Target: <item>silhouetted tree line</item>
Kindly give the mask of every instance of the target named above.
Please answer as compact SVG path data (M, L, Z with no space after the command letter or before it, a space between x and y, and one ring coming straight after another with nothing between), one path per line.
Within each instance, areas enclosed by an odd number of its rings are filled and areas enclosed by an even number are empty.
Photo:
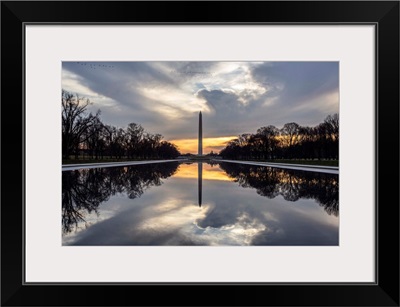
M338 175L313 172L297 171L266 167L240 164L220 163L221 168L242 187L248 187L255 188L258 194L271 199L281 195L285 200L293 202L303 198L308 199L314 199L330 215L338 216L339 212L339 186Z
M98 208L100 204L106 201L113 195L120 193L125 193L131 200L139 197L143 194L145 190L152 186L158 186L162 184L162 180L171 176L176 172L179 164L175 162L168 163L139 165L134 167L120 167L100 168L84 169L62 172L62 223L63 233L68 233L81 222L86 224L85 215L94 212L98 214Z
M72 155L78 156L83 153L90 157L98 159L106 156L111 158L120 159L124 157L131 158L145 159L162 158L175 158L180 155L176 145L163 140L162 134L153 134L146 132L140 124L131 123L124 129L104 124L100 118L100 109L96 114L88 113L87 108L91 103L88 99L83 98L63 90L62 93L62 152L63 158L67 159Z
M314 127L303 127L294 122L285 124L281 130L272 125L259 128L255 134L242 134L235 139L229 142L227 146L219 152L221 157L228 159L253 159L257 160L280 159L338 159L339 151L339 114L327 115L323 122Z

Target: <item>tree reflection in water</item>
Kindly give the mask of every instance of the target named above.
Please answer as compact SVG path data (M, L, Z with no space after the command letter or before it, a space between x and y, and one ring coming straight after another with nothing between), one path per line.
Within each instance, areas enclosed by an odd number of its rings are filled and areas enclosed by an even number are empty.
M95 212L98 215L98 208L100 204L106 201L112 196L119 193L126 193L130 199L138 198L143 194L146 189L152 186L158 186L162 184L162 180L171 176L175 173L179 165L178 161L171 163L153 164L139 165L132 167L118 167L87 169L83 169L71 171L66 171L62 172L62 228L64 234L71 232L80 222L85 223L85 215Z
M293 202L303 198L316 200L319 205L323 207L326 212L330 215L339 216L339 186L338 175L313 172L297 171L260 166L226 163L220 163L220 167L236 182L241 186L245 188L250 187L255 188L258 194L272 199L280 195L286 200Z

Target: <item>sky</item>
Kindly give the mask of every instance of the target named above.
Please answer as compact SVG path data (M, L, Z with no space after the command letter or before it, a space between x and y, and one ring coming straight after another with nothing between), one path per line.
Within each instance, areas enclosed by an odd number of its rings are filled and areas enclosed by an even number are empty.
M255 133L258 128L270 125L282 128L285 123L295 122L303 126L314 126L322 122L330 114L339 113L339 62L334 62L62 62L62 88L67 91L89 99L92 103L89 110L94 113L100 109L103 123L124 128L131 122L139 124L148 132L162 134L165 140L176 144L182 153L197 153L198 115L201 110L203 121L203 153L218 152L232 139L243 133Z

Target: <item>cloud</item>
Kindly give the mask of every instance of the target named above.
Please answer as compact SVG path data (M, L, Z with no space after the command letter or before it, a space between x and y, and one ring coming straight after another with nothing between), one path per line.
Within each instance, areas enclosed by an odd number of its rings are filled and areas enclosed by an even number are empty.
M270 90L263 98L267 101L272 99L272 102L268 108L269 113L273 119L271 124L281 127L284 123L291 122L297 122L302 125L315 125L321 122L327 115L339 112L339 62L275 62L257 66L252 72L253 78L262 84L269 84Z
M211 91L203 89L197 93L197 96L206 100L207 104L212 108L214 112L226 112L230 114L233 113L238 113L243 112L244 109L242 104L239 102L239 98L234 92L230 92L221 90L211 90Z
M302 125L317 125L328 115L339 111L339 64L335 62L63 62L62 86L67 90L89 98L93 103L92 110L101 109L103 122L125 128L131 121L140 124L149 132L163 134L166 140L197 138L197 113L203 110L203 135L209 137L222 137L254 132L261 126L274 125L279 128L288 122L296 122Z

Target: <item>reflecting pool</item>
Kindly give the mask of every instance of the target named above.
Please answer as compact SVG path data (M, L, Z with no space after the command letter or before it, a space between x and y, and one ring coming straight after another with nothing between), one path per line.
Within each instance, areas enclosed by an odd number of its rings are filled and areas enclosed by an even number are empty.
M171 246L192 245L208 246L251 245L276 245L281 246L304 245L339 245L339 186L338 175L231 163L193 162L167 162L163 163L118 167L83 169L62 172L62 245L167 245Z

